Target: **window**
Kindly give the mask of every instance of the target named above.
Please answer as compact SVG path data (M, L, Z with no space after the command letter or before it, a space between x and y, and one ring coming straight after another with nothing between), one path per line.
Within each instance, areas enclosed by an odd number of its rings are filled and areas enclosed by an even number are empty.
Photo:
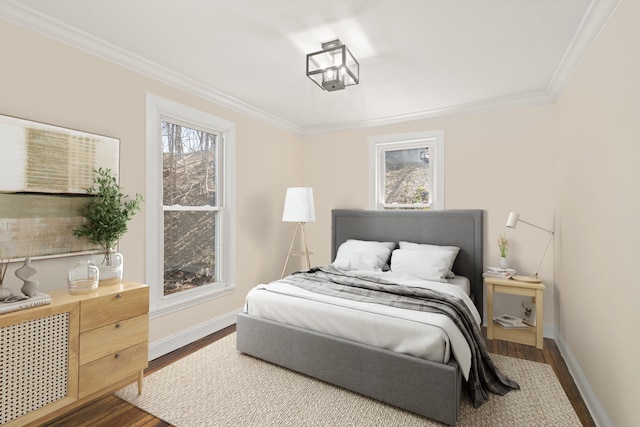
M151 286L151 308L153 313L177 310L225 294L234 287L233 262L233 192L231 174L234 152L234 124L209 114L151 95L147 95L147 280Z
M371 172L370 181L370 191L371 209L444 209L444 131L434 131L413 134L379 136L371 138L370 143Z

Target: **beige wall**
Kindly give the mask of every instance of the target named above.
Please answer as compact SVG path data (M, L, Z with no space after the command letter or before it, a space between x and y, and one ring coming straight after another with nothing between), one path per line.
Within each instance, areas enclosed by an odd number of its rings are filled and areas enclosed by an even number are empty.
M0 114L3 114L120 138L121 182L128 194L145 193L145 93L149 92L236 122L237 161L235 174L237 215L236 268L237 289L231 295L199 305L187 314L177 313L151 320L151 342L165 338L242 307L244 298L249 288L259 282L269 281L279 277L290 237L288 225L280 222L286 186L302 185L302 169L298 161L301 150L300 137L209 102L35 33L0 20L0 58ZM125 257L125 279L145 282L145 211L135 216L129 226L129 231L121 241L120 248ZM40 271L36 277L44 291L66 286L66 273L74 258L65 257L53 260L35 260L32 265ZM12 274L16 267L12 265L5 280L7 286L17 290L19 280Z
M505 231L511 240L510 263L520 272L528 274L534 270L546 240L543 232L522 225L513 231L504 227L509 210L519 211L525 220L558 230L553 247L540 271L548 287L545 293L545 323L559 331L559 342L588 400L600 403L614 425L630 425L637 421L638 371L633 364L640 356L636 326L640 287L636 275L625 268L640 259L639 201L640 118L640 60L637 45L640 33L634 21L640 14L639 2L622 0L621 5L555 105L461 114L382 127L344 131L300 137L222 107L0 20L0 95L0 113L111 136L121 139L121 180L128 193L145 192L144 102L147 91L235 122L237 134L236 188L237 192L237 289L232 295L198 306L187 314L177 313L151 321L151 341L161 340L241 307L247 289L256 284L279 277L294 225L280 222L285 189L290 186L313 186L318 220L306 227L315 265L329 262L330 209L369 207L369 136L441 129L445 131L445 208L479 208L485 210L485 265L495 265L499 257L494 238ZM121 243L127 279L145 282L145 212L137 215ZM66 272L73 259L37 260L42 287L46 290L64 286ZM17 286L12 267L7 276L7 285ZM504 301L498 310L515 308L516 301Z
M640 12L640 1L623 0L557 102L559 124L556 171L557 260L556 267L556 325L562 342L579 367L578 379L587 381L610 419L611 425L620 426L637 425L640 414L638 385L640 378L637 362L640 358L640 342L638 338L640 283L635 267L640 259L640 99L640 28L637 23Z
M522 225L513 230L504 227L510 210L521 212L522 218L545 227L553 228L553 201L555 126L553 105L457 115L376 128L359 129L304 137L304 155L308 172L314 191L317 221L307 225L310 245L315 253L311 263L320 264L330 261L330 210L337 208L369 208L369 137L373 136L435 130L445 130L445 209L485 209L485 265L497 265L499 257L496 240L500 233L506 233L512 243L509 256L511 266L523 274L533 274L546 243L546 234L533 228ZM545 324L553 325L553 252L551 248L542 267L540 276L547 284L545 295ZM496 302L496 311L519 313L520 299L501 295Z
M0 70L0 113L111 136L121 139L121 181L127 193L145 192L145 93L149 92L219 116L236 123L237 143L236 189L237 193L237 290L230 296L202 304L186 316L180 313L152 320L151 341L160 340L239 308L250 285L279 278L294 226L280 221L285 189L290 186L312 186L314 190L318 221L307 225L314 264L329 262L330 210L334 208L367 208L369 193L369 136L439 129L445 130L445 188L447 208L478 208L486 210L486 264L495 265L499 256L493 240L505 230L512 238L511 263L518 270L533 271L545 237L534 230L506 230L503 225L510 210L517 210L532 221L549 226L552 221L553 143L553 106L548 106L459 115L377 128L313 135L302 138L143 76L17 26L0 21L0 37L11 42L2 44L3 66ZM125 256L125 279L145 282L145 211L135 217L120 247ZM74 259L62 258L55 260L40 260L34 264L40 271L43 290L64 286L67 269ZM549 255L542 270L542 277L548 283L546 323L553 324L553 262ZM504 306L505 311L516 310L519 304L515 302ZM8 281L17 281L9 270ZM296 258L288 270L298 267Z

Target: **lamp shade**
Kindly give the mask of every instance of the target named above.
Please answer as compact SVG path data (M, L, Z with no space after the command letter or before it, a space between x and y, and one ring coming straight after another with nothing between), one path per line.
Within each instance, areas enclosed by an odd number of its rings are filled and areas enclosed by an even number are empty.
M511 228L515 228L519 219L520 214L515 212L510 212L506 225L507 227Z
M282 217L282 221L287 222L302 222L302 223L315 221L315 213L313 196L313 192L312 188L304 187L294 187L287 189L283 213Z

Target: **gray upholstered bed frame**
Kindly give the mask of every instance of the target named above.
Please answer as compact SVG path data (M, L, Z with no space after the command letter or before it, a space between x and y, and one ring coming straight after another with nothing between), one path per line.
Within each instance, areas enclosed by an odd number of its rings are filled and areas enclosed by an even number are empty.
M462 374L454 358L447 364L436 363L312 331L240 313L237 320L237 347L239 351L393 405L451 425L456 423L462 391ZM482 210L402 211L333 210L332 215L332 261L341 243L349 239L385 241L403 241L457 246L461 249L454 265L454 273L470 278L472 298L482 317L483 287L482 275L483 251L483 214Z

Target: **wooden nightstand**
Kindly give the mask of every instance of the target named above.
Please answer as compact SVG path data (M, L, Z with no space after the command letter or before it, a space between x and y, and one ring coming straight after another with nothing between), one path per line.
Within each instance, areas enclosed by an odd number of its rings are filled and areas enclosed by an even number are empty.
M487 311L488 315L487 324L487 338L491 340L495 338L537 347L539 349L543 349L543 292L546 286L542 283L533 283L501 278L486 277L485 282L487 289ZM493 319L495 315L493 311L493 301L494 293L501 293L531 297L532 302L536 305L536 327L529 326L524 329L511 329L505 328L497 324Z

